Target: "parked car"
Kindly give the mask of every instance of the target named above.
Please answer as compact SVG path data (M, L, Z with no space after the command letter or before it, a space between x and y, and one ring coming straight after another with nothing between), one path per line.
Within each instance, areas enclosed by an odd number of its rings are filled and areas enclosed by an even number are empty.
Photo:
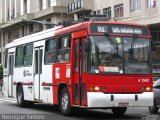
M151 113L157 113L160 107L160 79L156 81L153 85L154 98L154 102L153 106L149 107L150 114Z

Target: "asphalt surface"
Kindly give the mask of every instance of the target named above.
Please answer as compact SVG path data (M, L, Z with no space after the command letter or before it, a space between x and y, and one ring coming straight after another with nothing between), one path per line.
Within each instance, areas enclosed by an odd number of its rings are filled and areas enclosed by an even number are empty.
M17 106L16 101L15 99L5 98L4 96L0 95L0 120L40 120L142 120L142 115L147 114L149 114L149 111L147 107L137 107L133 108L129 107L127 110L127 111L124 116L120 117L117 117L112 114L111 110L91 110L81 111L81 110L74 112L75 113L71 116L65 116L60 113L56 106L45 104L36 104L33 106L29 108L19 108L21 107ZM160 112L157 114L160 115ZM148 120L147 118L146 120Z

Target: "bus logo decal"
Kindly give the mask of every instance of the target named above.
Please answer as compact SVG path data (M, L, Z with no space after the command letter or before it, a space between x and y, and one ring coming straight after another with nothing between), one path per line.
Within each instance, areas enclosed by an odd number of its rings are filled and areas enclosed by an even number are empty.
M70 78L71 75L69 74L71 73L70 66L67 66L66 69L66 78Z
M60 78L60 68L55 68L55 78L58 78L56 79Z

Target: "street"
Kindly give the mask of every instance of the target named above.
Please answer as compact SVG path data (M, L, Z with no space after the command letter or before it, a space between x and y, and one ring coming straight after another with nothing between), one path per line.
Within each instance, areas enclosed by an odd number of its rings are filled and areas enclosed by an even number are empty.
M147 107L143 107L139 108L138 107L132 108L128 108L126 113L124 116L120 117L116 117L112 114L111 110L89 110L81 112L74 113L74 115L67 117L69 116L63 116L57 109L57 108L51 105L43 104L36 104L32 107L28 108L21 108L17 106L16 101L17 100L13 99L7 98L1 95L0 96L0 112L1 114L0 119L2 119L2 115L6 114L10 114L15 115L13 114L20 115L31 115L29 114L43 115L45 119L46 120L55 120L53 119L60 120L94 120L92 119L99 120L107 120L105 119L112 120L132 120L141 120L142 118L142 114L150 113Z

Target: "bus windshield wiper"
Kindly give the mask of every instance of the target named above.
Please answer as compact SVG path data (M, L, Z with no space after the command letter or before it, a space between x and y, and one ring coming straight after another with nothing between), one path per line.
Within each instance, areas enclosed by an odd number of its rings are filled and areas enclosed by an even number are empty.
M133 60L133 55L134 49L133 48L135 44L135 40L136 41L138 36L137 35L133 35L133 40L131 44L131 54L130 52L131 56L131 60Z
M118 45L115 44L113 40L108 33L103 34L106 36L112 45L117 51L118 54Z

